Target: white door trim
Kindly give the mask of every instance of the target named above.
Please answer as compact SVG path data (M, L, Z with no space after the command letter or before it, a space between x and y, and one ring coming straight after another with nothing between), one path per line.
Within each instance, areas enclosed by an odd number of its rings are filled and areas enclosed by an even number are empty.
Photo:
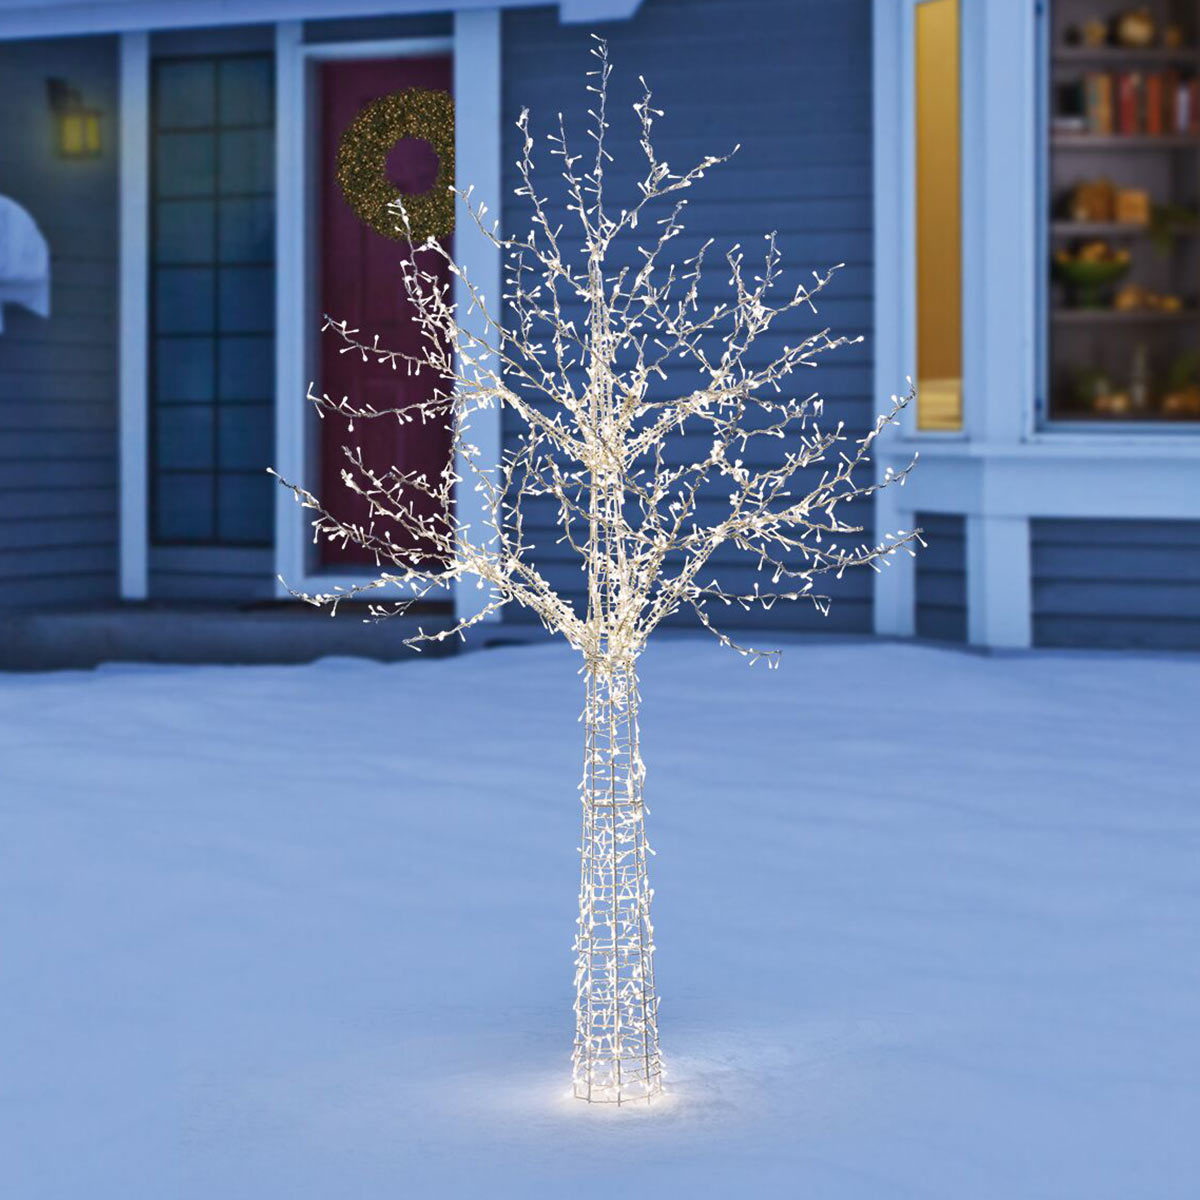
M314 65L320 61L395 57L450 53L454 56L456 107L471 114L471 122L460 122L456 138L456 179L476 186L476 194L498 212L500 139L499 107L500 25L498 10L457 14L453 38L409 38L359 42L305 43L301 21L281 22L276 27L277 160L276 165L276 416L275 469L290 481L304 483L315 458L314 418L305 393L315 374L314 346L319 333L313 305L315 214L311 183L315 127L311 81ZM280 487L275 504L276 595L286 598L292 589L311 592L360 584L375 577L374 571L319 572L312 553L310 514L298 506L288 491ZM487 296L500 296L500 253L483 240L462 236L457 255ZM473 427L474 438L489 464L499 462L499 414L494 414L495 428L483 423Z
M456 12L454 23L454 90L456 110L471 117L456 124L456 178L461 186L473 186L473 202L483 202L496 220L501 210L501 12L496 10ZM502 264L499 250L464 219L457 223L455 250L457 261L491 309L491 315L499 320L502 289ZM479 452L474 469L497 470L502 452L502 420L499 406L472 415L468 436ZM455 494L456 520L480 538L486 521L493 517L472 481L474 472L459 456L457 474L465 481ZM455 617L460 620L479 614L492 598L491 592L468 579L454 588ZM482 315L472 307L463 276L454 276L456 310L463 324L484 333ZM491 612L486 620L499 620L500 612Z
M148 592L148 376L149 218L149 35L143 32L121 34L119 54L118 188L119 194L118 374L119 482L119 596L125 600L145 599Z

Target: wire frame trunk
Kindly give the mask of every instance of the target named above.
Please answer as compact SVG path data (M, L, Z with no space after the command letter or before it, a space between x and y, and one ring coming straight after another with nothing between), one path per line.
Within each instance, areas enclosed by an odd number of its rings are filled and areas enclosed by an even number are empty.
M594 663L587 675L585 770L581 789L583 814L580 904L576 942L576 1031L573 1062L574 1095L582 1100L616 1104L648 1100L662 1090L651 923L643 792L644 770L639 751L637 714L638 694L634 664Z

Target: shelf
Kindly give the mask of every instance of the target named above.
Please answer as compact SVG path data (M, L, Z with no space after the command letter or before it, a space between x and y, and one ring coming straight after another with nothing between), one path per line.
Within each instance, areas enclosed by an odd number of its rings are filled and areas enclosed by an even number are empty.
M1140 224L1112 222L1052 221L1050 226L1052 234L1057 237L1150 237L1150 230L1148 226Z
M1081 325L1107 325L1161 323L1176 324L1200 320L1200 310L1193 308L1172 312L1146 310L1082 309L1056 309L1052 311L1052 320L1058 324Z
M1050 228L1052 236L1064 238L1151 238L1153 234L1152 227L1144 224L1113 222L1060 221L1051 221ZM1190 228L1172 230L1169 235L1171 240L1200 237L1200 223Z
M1156 135L1138 134L1114 135L1057 133L1051 135L1051 145L1055 150L1096 151L1118 149L1139 151L1177 149L1200 149L1200 136L1193 134L1170 134Z
M1200 48L1189 46L1175 48L1155 47L1141 48L1105 46L1094 47L1074 46L1061 46L1054 49L1051 60L1057 65L1106 64L1114 66L1127 65L1172 65L1195 66L1200 58Z

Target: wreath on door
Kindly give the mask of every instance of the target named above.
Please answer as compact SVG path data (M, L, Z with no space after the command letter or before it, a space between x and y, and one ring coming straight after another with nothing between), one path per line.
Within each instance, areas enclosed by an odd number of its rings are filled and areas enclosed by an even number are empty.
M439 239L453 233L455 221L454 196L454 100L447 91L411 88L386 95L366 105L345 129L339 142L336 161L336 178L347 201L360 219L381 236L418 245L430 238ZM432 146L439 163L433 186L421 193L402 193L385 173L388 153L398 141L408 138L425 140ZM405 230L398 214L391 206L400 200L409 220L409 231Z

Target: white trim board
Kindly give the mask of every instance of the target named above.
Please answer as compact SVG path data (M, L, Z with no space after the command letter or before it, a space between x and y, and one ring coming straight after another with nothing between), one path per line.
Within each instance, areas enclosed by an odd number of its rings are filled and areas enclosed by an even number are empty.
M311 186L314 127L312 66L319 61L414 56L441 53L453 54L456 108L473 113L472 122L460 122L456 135L456 179L471 184L493 212L500 210L500 13L496 10L456 14L453 38L429 38L330 43L305 43L301 22L280 23L276 39L276 112L303 114L303 119L277 121L276 330L276 419L275 470L292 482L304 482L316 451L311 408L305 397L316 363L314 348L319 332L313 305L315 215ZM374 570L323 572L313 566L310 514L298 507L289 491L279 488L275 505L276 593L283 599L294 590L312 592L364 583L376 577ZM460 222L456 255L486 296L500 296L500 252ZM471 430L485 466L499 465L501 416L497 412L476 417ZM487 601L487 594L471 587L455 589L456 612L465 616ZM478 522L478 498L472 490L458 497L460 518ZM404 593L394 588L387 593L398 598Z
M119 295L118 400L119 446L119 595L126 600L144 599L148 592L148 389L149 201L149 38L144 32L121 35L119 53Z
M542 6L547 0L453 0L439 7L428 0L241 0L235 5L223 0L0 0L0 41L51 36L195 28L226 25L284 23L314 19L384 16L426 15L450 8L462 13ZM642 0L561 0L561 20L566 23L625 20L635 13Z

